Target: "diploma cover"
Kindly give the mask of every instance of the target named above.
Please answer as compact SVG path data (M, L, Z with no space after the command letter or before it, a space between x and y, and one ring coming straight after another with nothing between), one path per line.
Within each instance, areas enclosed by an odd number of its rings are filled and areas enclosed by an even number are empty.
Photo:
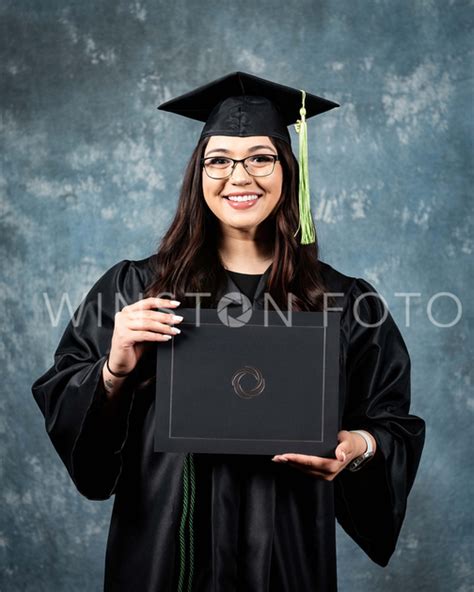
M289 452L331 457L337 444L338 421L340 312L296 312L280 311L251 310L236 319L226 316L226 310L208 309L183 309L178 312L185 318L178 326L182 331L168 342L159 343L157 347L155 426L155 451L237 454L278 454Z

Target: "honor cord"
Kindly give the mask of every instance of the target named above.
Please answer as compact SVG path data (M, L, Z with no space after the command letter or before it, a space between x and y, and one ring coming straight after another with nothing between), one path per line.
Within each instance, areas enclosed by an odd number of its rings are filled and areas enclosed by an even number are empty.
M186 568L186 524L188 521L189 533L189 566L187 592L191 592L194 569L194 536L193 521L195 501L195 470L193 454L189 453L185 457L183 473L183 507L179 532L180 554L180 567L178 587L178 592L184 592Z

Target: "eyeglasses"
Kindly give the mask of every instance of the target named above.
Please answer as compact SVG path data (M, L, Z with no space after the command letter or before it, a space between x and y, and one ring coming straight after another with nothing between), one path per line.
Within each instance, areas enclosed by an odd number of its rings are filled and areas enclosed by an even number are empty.
M224 179L230 177L238 163L242 163L245 169L250 176L261 177L270 175L274 172L275 162L280 159L277 155L271 154L255 154L239 160L228 157L220 156L214 156L201 159L201 164L210 178L217 179Z

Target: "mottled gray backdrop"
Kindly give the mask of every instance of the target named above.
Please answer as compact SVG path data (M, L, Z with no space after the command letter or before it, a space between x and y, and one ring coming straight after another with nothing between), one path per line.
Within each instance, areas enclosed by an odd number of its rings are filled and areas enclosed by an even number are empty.
M324 260L347 274L366 278L385 296L410 349L413 371L413 411L427 419L427 443L396 552L386 570L371 563L342 530L338 529L339 577L342 592L418 591L473 591L472 457L472 310L469 290L472 286L472 126L473 120L472 1L440 0L191 1L135 0L76 1L72 0L0 1L1 149L0 181L2 338L0 583L1 591L92 592L100 591L111 502L91 502L77 494L45 433L42 417L30 393L30 384L52 364L52 354L68 319L67 303L58 308L66 291L73 307L104 271L119 260L149 256L171 220L184 167L198 136L201 125L155 110L159 102L234 70L243 70L326 96L342 106L309 122L313 206ZM458 303L453 296L435 296L441 292L450 292L464 304L461 318L451 327L436 326L455 321ZM404 302L397 292L414 292L408 327Z

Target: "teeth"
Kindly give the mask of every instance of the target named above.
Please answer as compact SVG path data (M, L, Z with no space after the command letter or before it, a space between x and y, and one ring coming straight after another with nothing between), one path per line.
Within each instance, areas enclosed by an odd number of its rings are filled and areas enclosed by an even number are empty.
M255 200L258 199L258 195L254 194L255 195L247 195L243 196L239 195L233 196L228 196L228 200L240 202Z

